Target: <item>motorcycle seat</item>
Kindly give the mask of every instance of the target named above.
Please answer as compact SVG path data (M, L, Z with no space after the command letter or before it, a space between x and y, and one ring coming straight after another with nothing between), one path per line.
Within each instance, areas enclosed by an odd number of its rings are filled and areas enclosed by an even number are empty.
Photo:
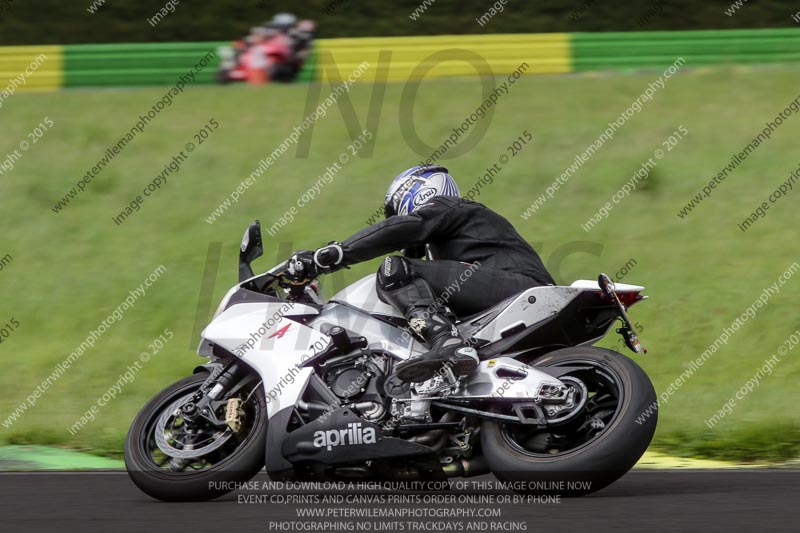
M527 291L529 289L525 289L525 291L521 291L503 300L492 306L477 313L463 317L458 317L455 324L466 324L474 322L484 317L491 315L493 316L500 313L504 309L523 292Z

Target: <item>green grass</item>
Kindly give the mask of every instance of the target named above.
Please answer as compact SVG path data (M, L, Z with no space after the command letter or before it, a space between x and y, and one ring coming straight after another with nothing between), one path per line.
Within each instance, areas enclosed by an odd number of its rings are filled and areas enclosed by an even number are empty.
M46 116L55 121L52 130L26 152L13 171L0 176L0 254L14 257L0 272L0 325L15 317L21 327L0 346L4 368L0 374L0 422L159 264L169 269L144 298L9 429L0 425L0 443L58 444L110 454L119 454L127 428L138 409L163 386L189 373L199 360L189 348L209 243L224 243L213 295L214 305L235 280L238 241L247 222L258 217L268 228L307 189L350 142L341 115L335 109L315 125L308 158L297 158L292 148L213 226L203 220L304 117L305 86L198 88L186 92L113 161L65 211L56 215L50 208L163 93L163 89L16 94L1 109L0 163ZM638 359L661 393L787 267L798 259L796 197L788 196L745 234L736 227L796 166L800 117L789 120L685 221L675 213L797 93L797 70L695 70L675 77L532 218L523 221L519 215L656 76L650 73L628 76L526 77L500 100L485 137L468 153L445 162L466 191L525 129L536 140L508 164L478 199L509 218L549 262L563 244L586 241L602 245L600 256L577 252L566 257L557 272L563 279L594 278L601 270L612 274L634 257L637 263L624 281L646 285L650 300L633 308L632 317L646 327L641 336L651 353ZM750 460L795 457L800 449L800 413L796 408L800 348L792 353L712 431L704 425L800 324L796 308L800 277L788 284L681 388L661 410L655 447L685 455ZM371 158L353 158L310 206L266 245L263 269L274 264L278 249L311 248L356 232L377 206L391 177L422 158L405 143L399 124L402 84L387 86L374 153ZM419 136L431 145L440 143L480 102L480 83L475 80L425 81L413 111ZM118 228L111 221L211 117L221 126L141 210ZM660 162L648 184L615 207L608 219L587 234L580 227L627 179L682 124L689 136ZM176 336L77 436L67 430L166 327ZM360 121L365 124L372 87L356 85L350 94ZM347 283L376 269L377 260L345 272Z

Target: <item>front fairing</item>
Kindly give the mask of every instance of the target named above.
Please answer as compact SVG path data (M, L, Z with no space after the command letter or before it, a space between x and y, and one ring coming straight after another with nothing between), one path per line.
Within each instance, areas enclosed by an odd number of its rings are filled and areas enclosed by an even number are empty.
M202 334L204 340L217 346L236 357L259 374L267 397L268 417L283 408L296 403L313 369L300 368L301 364L330 343L329 337L303 323L309 317L320 313L316 307L298 303L280 301L268 302L238 303L227 308L206 327Z

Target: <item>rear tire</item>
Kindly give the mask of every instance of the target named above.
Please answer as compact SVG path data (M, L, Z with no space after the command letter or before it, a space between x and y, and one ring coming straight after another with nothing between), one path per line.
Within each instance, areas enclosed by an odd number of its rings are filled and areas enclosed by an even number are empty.
M649 446L657 425L657 401L653 385L643 370L628 357L606 349L591 347L573 347L552 352L534 361L535 366L577 366L581 364L596 366L605 375L618 381L620 389L616 412L605 427L584 443L572 449L547 453L529 452L511 438L505 424L485 420L481 429L481 445L488 464L495 476L502 481L511 483L518 492L575 495L587 494L599 490L618 479L633 467Z
M207 501L235 490L236 484L249 480L264 467L267 423L266 403L263 389L260 385L249 401L255 419L249 433L229 456L200 471L176 473L158 467L152 458L152 438L156 422L167 407L177 399L198 389L209 375L204 372L183 379L167 387L146 404L135 418L127 436L124 455L127 471L134 483L144 492L154 498L165 501Z

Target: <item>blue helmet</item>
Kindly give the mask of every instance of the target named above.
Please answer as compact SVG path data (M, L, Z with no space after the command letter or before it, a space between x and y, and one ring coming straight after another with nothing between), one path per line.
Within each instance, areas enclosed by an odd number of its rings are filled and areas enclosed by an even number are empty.
M442 166L431 166L419 165L404 171L395 178L389 187L385 196L384 209L386 217L397 215L407 215L412 213L432 197L437 196L448 196L459 197L460 193L455 181L449 174L448 169Z

